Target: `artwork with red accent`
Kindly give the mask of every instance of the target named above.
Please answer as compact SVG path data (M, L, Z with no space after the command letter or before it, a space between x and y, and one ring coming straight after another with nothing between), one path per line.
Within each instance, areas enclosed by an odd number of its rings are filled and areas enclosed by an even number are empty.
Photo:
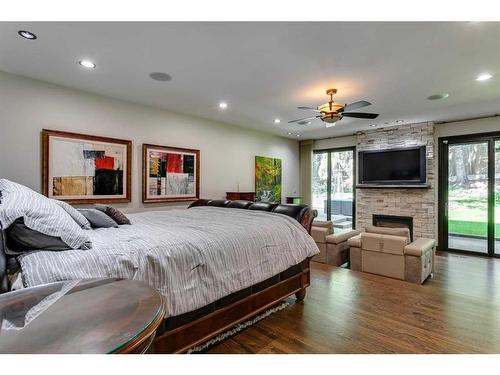
M67 201L71 203L124 202L130 201L130 166L131 142L111 138L47 130L42 130L43 146L43 162L44 192L48 197Z
M186 149L163 146L147 145L143 145L143 202L154 202L185 201L194 200L199 197L199 164L200 154L199 150Z

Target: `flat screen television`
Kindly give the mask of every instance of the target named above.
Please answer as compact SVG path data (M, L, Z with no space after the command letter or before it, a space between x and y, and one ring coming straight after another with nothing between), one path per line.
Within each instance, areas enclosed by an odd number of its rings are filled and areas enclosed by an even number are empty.
M358 185L426 185L426 146L368 151L362 151L358 153Z

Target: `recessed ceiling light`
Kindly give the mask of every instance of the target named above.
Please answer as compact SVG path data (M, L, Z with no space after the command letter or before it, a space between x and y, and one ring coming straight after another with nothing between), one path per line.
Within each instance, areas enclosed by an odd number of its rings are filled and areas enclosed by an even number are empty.
M376 124L370 124L371 127L375 127L378 125Z
M86 68L91 69L96 67L96 64L89 60L80 60L79 63L82 66Z
M275 120L274 118L274 123L277 124L279 124L281 122L280 119L276 118Z
M486 81L492 78L493 76L491 74L487 73L483 73L479 75L476 79L476 81Z
M33 40L37 39L37 36L35 34L28 31L22 30L18 31L18 33L21 37L22 37L26 39Z
M149 74L149 77L154 80L163 82L170 81L172 78L169 74L161 72L153 72Z
M291 135L294 133L289 132L286 134Z
M399 124L403 123L405 121L403 120L396 120L396 123Z
M440 93L438 94L434 94L427 97L428 100L438 100L445 99L449 97L449 94L447 93Z
M300 137L301 135L300 134L296 134L296 137Z
M219 108L222 109L226 109L228 106L226 102L220 102L219 104Z

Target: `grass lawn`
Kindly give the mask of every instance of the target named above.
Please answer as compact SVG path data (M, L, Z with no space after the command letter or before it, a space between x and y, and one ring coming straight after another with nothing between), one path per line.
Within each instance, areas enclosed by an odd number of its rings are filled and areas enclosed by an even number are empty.
M480 236L487 237L487 222L468 221L448 220L448 229L450 234L470 235L475 236ZM495 223L495 237L500 239L500 223Z
M468 190L464 189L454 189L449 192L450 203L448 215L448 226L450 234L457 234L487 237L487 201L484 196L484 192L473 189ZM495 208L495 237L500 238L500 192L497 192L495 198L496 203ZM474 196L479 193L480 197Z

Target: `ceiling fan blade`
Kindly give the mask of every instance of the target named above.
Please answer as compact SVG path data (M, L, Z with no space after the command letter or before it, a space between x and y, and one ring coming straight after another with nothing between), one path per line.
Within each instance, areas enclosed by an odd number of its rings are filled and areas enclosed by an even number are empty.
M371 103L367 101L363 100L362 100L360 101L359 101L348 104L344 107L344 111L350 111L365 107L371 105Z
M300 109L309 110L310 110L318 112L321 112L316 108L304 106L301 106L296 108Z
M347 112L342 113L343 118L344 117L348 117L366 119L374 119L378 117L379 115L380 114L370 113L352 112Z
M305 118L298 119L290 121L287 122L289 123L293 123L302 121L311 120L316 118L321 117L321 115L317 115L319 116L316 116Z

